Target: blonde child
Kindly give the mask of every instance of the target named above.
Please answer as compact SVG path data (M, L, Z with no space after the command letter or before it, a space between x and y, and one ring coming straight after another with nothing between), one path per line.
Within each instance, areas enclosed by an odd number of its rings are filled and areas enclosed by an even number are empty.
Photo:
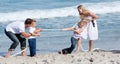
M63 31L66 30L72 30L73 32L73 34L71 38L71 46L69 48L61 49L63 50L58 52L61 54L67 54L71 53L74 49L77 43L77 48L76 52L79 52L80 51L80 47L81 39L82 38L81 34L84 29L85 24L86 26L86 21L82 20L76 24L72 27L68 28L64 28L62 29Z

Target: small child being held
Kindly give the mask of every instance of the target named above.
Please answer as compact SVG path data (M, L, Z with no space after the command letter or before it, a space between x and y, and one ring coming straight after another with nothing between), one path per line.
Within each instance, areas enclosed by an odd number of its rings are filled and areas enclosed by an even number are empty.
M43 30L41 29L39 29L35 27L36 25L36 23L34 23L34 26L29 28L29 33L33 33L33 32L37 35L35 36L30 36L28 39L29 46L30 54L31 58L32 57L36 55L36 36L39 36L41 34L37 34Z
M82 35L81 37L81 32L83 32L84 28L86 25L86 21L84 20L82 20L80 21L72 27L68 28L64 28L62 29L63 31L66 30L72 30L73 32L73 34L71 38L71 46L69 48L61 49L63 50L58 53L62 54L67 54L71 53L74 49L77 43L77 48L76 52L79 52L80 50L80 46Z

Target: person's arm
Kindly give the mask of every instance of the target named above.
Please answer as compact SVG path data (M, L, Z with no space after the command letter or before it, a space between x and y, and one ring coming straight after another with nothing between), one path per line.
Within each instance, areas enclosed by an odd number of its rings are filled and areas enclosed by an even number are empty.
M38 28L40 29L36 28L34 32L35 33L42 32L42 29Z
M32 33L21 32L21 35L26 38L32 36Z
M77 23L75 23L72 27L66 28L61 29L64 31L65 30L74 30L74 29L77 25Z
M73 30L73 28L71 27L69 28L65 28L61 29L64 31L65 30Z
M34 27L32 27L29 29L29 33L33 35L30 36L40 36L40 34L38 32L42 31L42 29L38 29Z
M71 30L77 33L78 34L79 34L84 30L80 29L75 30L71 27L69 28L65 28L61 29L64 31L65 30Z
M29 33L26 33L25 30L25 26L22 24L19 25L19 30L22 36L26 38L31 36L33 34Z
M96 20L98 18L96 14L90 11L88 11L88 13L92 18L92 20Z
M33 33L35 32L31 33L21 32L21 35L26 38L32 36L39 36L39 34Z
M73 31L76 32L78 34L79 34L84 30L80 29L75 30Z

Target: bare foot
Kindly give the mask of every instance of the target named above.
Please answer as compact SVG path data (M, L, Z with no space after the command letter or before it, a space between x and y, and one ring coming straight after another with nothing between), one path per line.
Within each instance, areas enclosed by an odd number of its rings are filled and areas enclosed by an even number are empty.
M25 54L24 50L21 54L21 56L26 56L26 52Z
M5 57L7 58L10 57L12 51L8 51Z
M6 54L5 58L9 58L10 56L10 54Z
M89 52L93 52L92 48L91 50L90 48Z

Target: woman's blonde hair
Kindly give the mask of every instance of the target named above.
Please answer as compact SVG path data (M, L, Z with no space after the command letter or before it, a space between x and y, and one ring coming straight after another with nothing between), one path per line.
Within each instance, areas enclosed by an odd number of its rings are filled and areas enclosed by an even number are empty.
M84 14L80 13L79 9L82 9L83 13L84 12L88 10L82 5L79 5L77 8L81 19L83 20L85 16Z
M81 11L86 11L87 10L83 5L79 5L77 8L79 11L79 8L83 10Z

